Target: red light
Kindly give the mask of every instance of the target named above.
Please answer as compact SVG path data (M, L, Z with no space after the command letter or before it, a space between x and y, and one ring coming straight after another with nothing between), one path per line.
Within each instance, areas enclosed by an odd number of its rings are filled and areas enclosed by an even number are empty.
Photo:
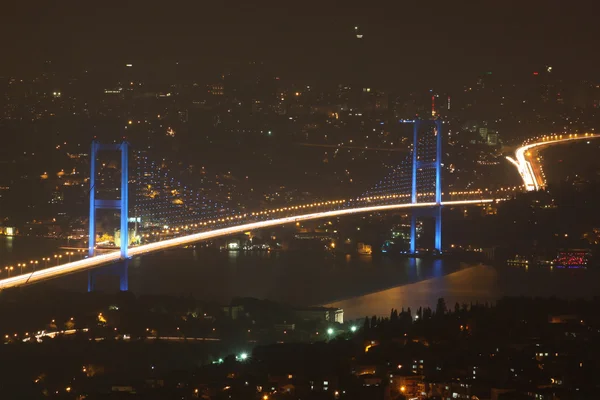
M533 72L534 77L535 76L539 75L539 72Z

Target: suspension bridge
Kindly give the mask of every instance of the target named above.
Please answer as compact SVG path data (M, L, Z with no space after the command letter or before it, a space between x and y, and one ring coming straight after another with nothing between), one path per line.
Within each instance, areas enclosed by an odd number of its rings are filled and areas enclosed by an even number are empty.
M496 201L493 195L479 190L443 194L442 188L442 134L443 122L439 119L407 121L414 125L411 153L369 190L357 198L320 201L307 204L300 204L253 212L237 211L224 203L207 199L201 192L182 185L161 169L160 163L153 162L142 152L135 152L136 172L132 180L129 175L129 144L125 142L113 144L92 143L90 155L90 193L89 244L87 258L25 273L0 280L0 290L34 284L76 272L89 271L88 290L93 291L97 274L108 272L119 276L120 290L128 290L128 277L127 262L119 263L119 268L101 268L132 257L153 253L212 239L248 231L319 219L369 213L381 213L402 210L411 211L410 236L410 253L417 253L416 241L417 237L416 228L418 219L429 218L434 220L435 231L433 249L436 254L442 253L442 206L457 206L482 205ZM120 152L121 163L119 195L117 199L106 200L97 196L99 172L96 167L99 152ZM96 214L98 209L120 210L120 230L125 238L120 240L119 250L103 254L96 254L97 227ZM153 236L156 241L130 247L127 238L131 221L129 211L129 185L135 181L134 222L147 226L161 227L159 231L170 234ZM160 195L161 191L175 192L174 186L178 187L178 201Z

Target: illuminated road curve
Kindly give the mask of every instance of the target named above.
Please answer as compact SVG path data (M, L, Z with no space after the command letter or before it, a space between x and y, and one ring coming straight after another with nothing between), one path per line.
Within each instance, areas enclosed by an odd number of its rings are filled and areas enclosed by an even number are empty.
M526 158L527 152L532 148L578 140L592 139L600 137L598 134L587 134L569 134L568 137L563 138L563 135L544 136L540 141L522 146L516 150L515 154L516 160L511 157L506 157L509 161L515 165L522 178L527 191L531 191L538 190L545 185L542 177L536 174L533 166Z
M435 206L437 204L429 201L429 203L384 205L355 208L313 213L250 223L193 234L174 238L130 248L129 255L133 257L183 246L201 241L257 229L310 220L362 213ZM120 251L113 252L36 271L32 273L20 275L0 280L0 290L37 283L69 274L95 268L116 262L120 259ZM447 206L492 203L494 199L481 199L443 202L442 204Z

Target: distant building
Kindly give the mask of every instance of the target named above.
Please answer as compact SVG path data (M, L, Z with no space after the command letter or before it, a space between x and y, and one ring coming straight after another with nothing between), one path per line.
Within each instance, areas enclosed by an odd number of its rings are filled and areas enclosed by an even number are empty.
M311 307L313 308L297 309L295 312L297 317L305 321L313 321L315 320L321 322L334 322L342 324L343 322L343 309L339 308Z
M11 236L16 235L17 231L15 227L12 227L6 226L4 227L0 227L0 234L8 236Z
M358 243L357 246L357 250L359 254L367 255L371 255L372 253L372 247L373 246L362 243Z
M211 95L216 96L223 96L224 94L224 87L223 83L217 83L209 85L208 91Z
M120 385L116 385L111 387L112 392L117 392L134 394L136 393L135 388L134 390L133 386Z
M421 396L427 392L425 392L424 375L393 375L390 379L390 383L392 391L403 395L407 398L415 398Z
M434 383L428 383L424 385L424 392L428 397L437 398L465 399L480 398L474 396L473 386L467 383L449 382L439 382ZM489 398L488 390L486 394L485 398ZM407 394L406 397L410 397Z
M228 316L233 320L237 320L240 316L244 315L245 310L243 305L229 305L231 306L227 306L223 307L223 310L227 316Z
M498 145L499 141L499 134L496 132L492 132L494 133L488 133L487 137L486 144L490 146L494 146Z
M578 323L581 321L581 317L577 316L579 315L567 314L569 315L551 315L548 319L549 323L554 324Z
M488 130L488 128L484 127L480 128L479 129L479 134L482 140L487 140Z
M285 323L279 323L281 324L276 324L272 327L277 331L294 331L295 329L295 324Z
M115 94L118 95L122 94L123 89L121 88L107 88L109 89L104 89L104 94L115 95Z

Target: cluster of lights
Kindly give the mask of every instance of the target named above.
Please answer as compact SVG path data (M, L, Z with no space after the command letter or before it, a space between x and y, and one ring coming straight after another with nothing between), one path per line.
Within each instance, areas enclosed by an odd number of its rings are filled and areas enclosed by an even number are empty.
M278 212L292 211L302 209L319 207L323 206L338 205L344 204L346 200L333 200L335 201L330 201L316 202L308 204L293 206L279 208L256 212L251 213L251 216L257 216L271 214Z
M198 191L194 191L170 176L169 167L164 165L164 160L158 162L151 159L142 151L133 153L137 166L136 180L137 192L137 200L135 206L135 215L145 223L150 222L157 225L184 225L200 221L216 221L220 215L233 213L226 204L207 198ZM208 183L203 177L204 187ZM183 207L186 212L181 212Z
M588 259L588 254L585 252L565 252L567 253L562 253L554 260L554 264L559 268L583 268L587 265Z
M449 195L453 196L458 195L480 195L486 193L502 192L507 191L507 192L520 190L524 187L522 186L514 186L510 187L502 187L497 189L493 191L488 189L489 188L466 191L459 191L449 192ZM441 193L444 194L446 193Z

